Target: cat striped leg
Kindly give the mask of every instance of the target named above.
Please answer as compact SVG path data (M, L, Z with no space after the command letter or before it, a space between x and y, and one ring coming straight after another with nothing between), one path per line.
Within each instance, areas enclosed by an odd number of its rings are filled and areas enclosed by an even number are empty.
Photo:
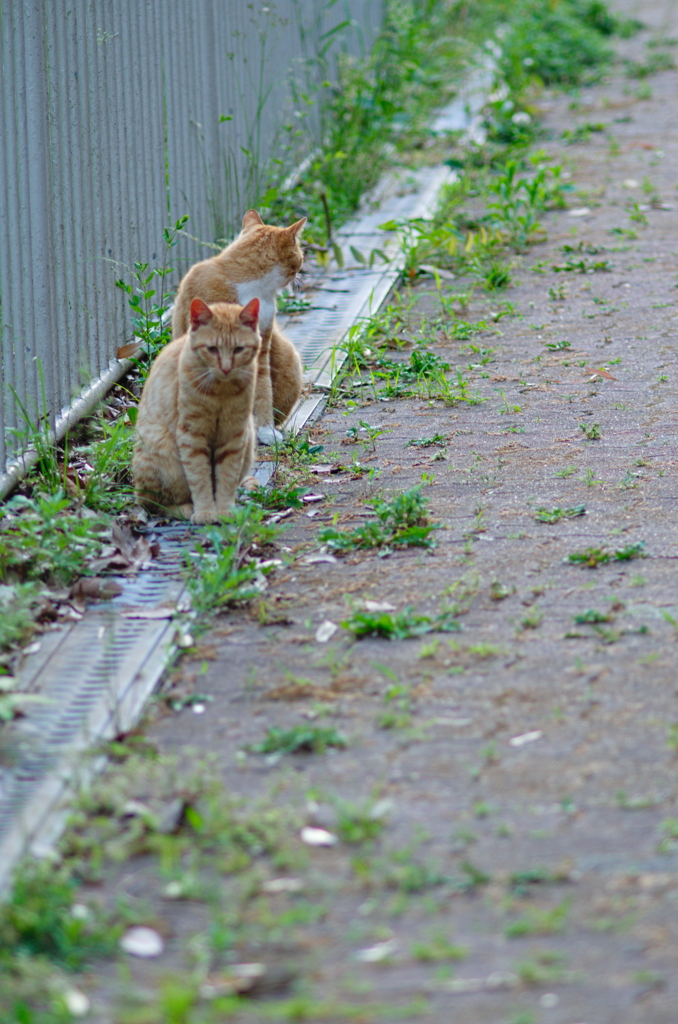
M180 429L177 433L177 444L182 465L190 490L193 506L191 521L196 524L215 523L218 518L213 492L211 451L205 438L196 436Z

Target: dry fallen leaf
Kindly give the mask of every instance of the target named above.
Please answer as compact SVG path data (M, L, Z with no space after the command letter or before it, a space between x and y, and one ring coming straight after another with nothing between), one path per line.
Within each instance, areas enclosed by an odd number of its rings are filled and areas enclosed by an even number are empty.
M92 577L83 577L74 584L70 590L70 598L80 601L88 599L97 600L108 600L121 594L123 589L121 585L116 581L110 578Z
M117 353L117 359L126 359L135 357L140 352L142 344L139 340L134 342L128 343L118 348Z
M591 367L584 367L584 373L595 377L599 377L611 380L617 380L617 378L602 368L598 369Z
M152 559L159 554L160 546L157 541L151 541L145 536L135 537L129 527L115 522L112 528L112 543L105 548L100 556L90 561L87 565L96 572L103 571L117 572L125 574L134 573L148 566Z

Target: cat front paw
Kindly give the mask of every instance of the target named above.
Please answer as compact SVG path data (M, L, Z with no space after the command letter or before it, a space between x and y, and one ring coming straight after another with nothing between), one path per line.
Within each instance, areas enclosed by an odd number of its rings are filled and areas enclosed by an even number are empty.
M260 444L269 446L280 445L284 443L285 438L283 433L272 426L264 425L257 428L257 437Z
M196 508L191 516L191 523L198 525L204 525L217 523L219 520L219 514L216 509L205 509L197 510Z

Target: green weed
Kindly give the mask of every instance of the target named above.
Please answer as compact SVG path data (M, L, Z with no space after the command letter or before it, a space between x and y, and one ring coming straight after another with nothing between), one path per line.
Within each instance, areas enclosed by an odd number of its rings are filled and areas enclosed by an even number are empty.
M410 440L406 443L406 447L419 447L423 448L435 446L440 447L445 447L447 440L447 435L436 434L431 437L426 437Z
M398 681L394 673L393 677L393 685L388 688L383 698L385 709L377 721L377 727L383 729L396 729L407 728L411 723L411 712L412 708L411 697L411 687Z
M505 928L504 933L508 938L522 937L528 935L539 935L556 933L563 930L572 900L567 899L551 909L543 910L536 908L528 908L524 916L511 923Z
M479 260L475 265L473 272L482 281L484 289L491 292L506 289L511 284L513 279L510 270L510 264L498 258L493 258L486 260Z
M136 344L124 347L131 350L123 354L134 359L145 374L156 355L171 339L171 322L167 315L172 294L164 291L166 277L174 271L168 264L170 250L178 243L180 234L188 221L188 214L175 221L174 226L163 228L164 252L161 266L151 268L149 263L134 262L132 268L126 268L131 282L120 278L114 282L128 297L127 301L131 310Z
M515 970L524 985L537 987L554 985L565 981L571 978L572 973L565 970L562 964L564 959L563 955L554 951L534 952L530 958L517 964Z
M595 624L604 623L612 621L612 616L607 613L603 613L593 609L589 609L583 613L579 613L573 616L575 623L580 624Z
M357 845L372 841L381 834L386 824L386 815L390 807L390 802L384 801L370 802L360 805L341 800L335 802L337 816L336 831L340 839L347 843Z
M88 443L67 448L65 457L64 474L69 491L88 508L108 514L115 515L135 500L131 476L131 466L134 444L134 425L136 418L136 405L132 405L122 414L112 420L104 413L89 418L86 425L91 439Z
M564 509L558 507L551 509L544 507L537 508L535 514L535 519L540 522L554 524L564 519L574 518L586 514L586 509L585 504L573 507Z
M491 190L498 198L494 201L487 203L487 208L496 224L506 236L508 243L518 251L523 250L529 240L540 227L539 216L546 207L547 199L546 181L547 169L541 168L532 178L518 177L518 164L516 160L507 160L502 172L492 182Z
M585 439L591 441L600 439L601 435L601 428L599 423L596 422L592 424L584 423L580 423L579 427L585 437Z
M58 490L51 495L43 494L32 499L18 494L3 506L2 534L0 538L0 579L8 583L34 581L66 585L87 572L87 560L96 557L110 537L109 524L104 517L73 510L63 491Z
M360 442L365 450L376 451L376 439L383 434L389 432L386 428L373 426L361 419L358 424L351 427L346 430L346 435L349 440L355 443ZM366 435L361 438L361 434Z
M437 616L416 615L409 608L400 613L355 611L350 618L341 622L341 626L351 632L358 638L376 636L394 640L414 637L433 632L458 632L460 627L450 612L444 612Z
M8 432L22 452L35 452L36 458L34 473L41 481L43 488L52 493L64 486L64 473L60 464L54 435L50 426L51 419L47 402L42 364L38 359L37 364L41 398L41 408L34 407L34 416L22 401L14 388L10 384L8 387L23 424L21 428L9 428Z
M666 52L657 52L650 54L646 62L626 60L626 73L629 78L635 78L642 79L661 71L670 70L675 69L676 65L672 55Z
M415 487L401 493L389 501L381 499L374 503L375 518L351 530L339 530L335 527L329 527L321 531L318 536L319 542L338 552L363 549L380 549L383 553L399 547L416 546L430 548L435 545L430 535L436 527L428 523L426 512L426 498L422 495L420 487Z
M605 131L606 125L602 123L594 123L589 122L578 125L573 129L565 130L561 136L566 145L588 142L592 133L599 133Z
M464 947L452 944L445 936L437 934L428 941L415 943L411 949L411 955L416 960L427 963L454 961L465 959L469 951Z
M520 620L520 626L524 629L535 629L539 627L543 618L543 611L535 604L528 608Z
M249 746L253 752L265 754L276 753L324 753L328 747L345 748L347 744L345 738L333 728L325 728L308 725L298 725L286 730L279 727L272 727L268 729L265 739L259 743Z
M529 77L536 76L545 84L570 86L595 80L612 57L612 53L594 19L587 21L582 17L582 4L568 0L555 6L543 5L537 0L529 0L520 5L511 21L510 30L502 41L501 67L505 77L514 90L522 88Z
M25 861L16 876L9 901L0 906L0 945L5 957L10 950L17 956L42 956L69 970L79 969L90 959L110 954L116 946L119 930L105 921L93 906L78 903L78 885L67 867L56 867L48 862ZM75 905L82 909L74 912Z
M307 487L258 487L246 492L247 499L258 507L269 511L276 510L280 511L289 508L302 508L304 504L301 497L310 491Z
M260 591L259 582L272 568L271 564L260 567L258 554L278 536L281 528L264 522L265 511L252 505L235 506L229 518L220 525L207 527L200 532L201 539L196 541L194 551L186 555L185 576L193 607L200 620L206 613L218 611L234 603L251 600Z
M15 583L10 585L0 583L0 652L5 652L28 641L35 628L35 619L34 614L40 599L40 586L36 583ZM10 693L0 699L0 704L9 710L15 703L15 697ZM0 719L13 717L13 714L4 716L0 710ZM0 655L0 665L5 665L5 659ZM0 675L0 688L3 682Z
M668 818L663 821L660 826L660 831L663 836L657 847L657 852L662 854L674 852L678 847L678 819L674 818Z
M285 458L294 466L302 466L316 462L325 448L320 444L313 444L308 437L297 434L287 436L282 445L276 449L276 455L280 458Z
M640 541L635 544L629 545L622 549L610 552L600 548L588 548L581 552L571 553L568 557L568 561L592 568L596 568L611 561L626 561L636 558L646 557L644 550L646 542Z
M276 297L276 306L277 312L283 315L292 315L307 311L313 305L310 301L298 295L292 294L288 292L281 292Z
M0 725L14 718L17 714L22 713L25 707L32 703L41 703L44 699L40 695L25 693L16 689L16 681L13 677L0 675ZM0 632L0 638L2 638L2 632Z
M561 264L553 264L551 269L555 272L571 272L585 274L591 274L597 272L611 271L613 267L608 260L602 260L594 261L583 258L577 259L571 257Z

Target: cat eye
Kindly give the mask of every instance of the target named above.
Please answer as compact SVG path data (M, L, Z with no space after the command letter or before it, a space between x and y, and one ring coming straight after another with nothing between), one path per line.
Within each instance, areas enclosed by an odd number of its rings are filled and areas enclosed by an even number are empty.
M233 350L235 354L239 353L243 351L244 351L244 346L235 346Z
M208 353L209 352L213 354L218 354L218 350L219 351L217 346L207 346Z

